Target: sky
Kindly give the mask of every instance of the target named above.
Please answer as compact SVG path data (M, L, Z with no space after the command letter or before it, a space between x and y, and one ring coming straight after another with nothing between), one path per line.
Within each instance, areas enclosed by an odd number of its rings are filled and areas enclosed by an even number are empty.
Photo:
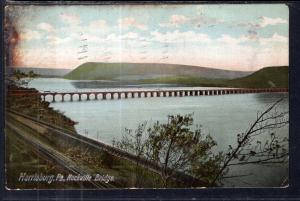
M11 5L5 8L7 15L17 31L19 36L19 41L14 48L19 58L13 66L56 68L67 68L72 69L86 62L122 62L145 63L163 63L182 64L233 70L253 71L268 66L288 65L288 26L289 18L288 7L283 4L263 4L239 5L219 4L211 5L199 4L197 5L125 5L45 6L23 6Z

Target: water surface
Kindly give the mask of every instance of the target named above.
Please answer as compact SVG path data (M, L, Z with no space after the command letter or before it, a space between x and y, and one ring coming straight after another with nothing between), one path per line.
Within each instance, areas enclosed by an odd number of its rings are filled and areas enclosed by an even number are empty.
M111 144L113 139L120 139L126 128L134 130L141 123L146 122L150 125L157 121L166 122L168 115L174 115L179 114L183 115L192 113L194 118L194 125L202 125L203 133L209 134L217 141L218 145L217 151L227 150L228 146L236 144L236 134L244 131L249 128L250 124L255 121L258 112L263 110L282 97L287 97L286 93L262 93L258 94L237 94L214 96L180 97L160 97L134 99L94 100L89 101L59 102L51 103L50 106L64 112L69 117L78 123L75 127L79 134ZM103 83L100 81L96 83L87 81L73 81L61 79L45 78L40 78L30 82L30 87L34 87L41 91L116 91L124 89L129 90L134 90L141 89L145 90L156 89L171 89L175 86L167 85L134 85L108 88L107 82ZM283 179L288 173L287 167L263 167L256 165L248 165L241 167L232 169L232 174L243 174L252 173L246 178L233 179L226 181L226 186L236 185L239 186L278 186ZM288 126L277 131L280 136L288 136ZM279 111L288 110L288 101L286 98L284 103L280 105ZM182 86L176 86L176 88L185 88Z

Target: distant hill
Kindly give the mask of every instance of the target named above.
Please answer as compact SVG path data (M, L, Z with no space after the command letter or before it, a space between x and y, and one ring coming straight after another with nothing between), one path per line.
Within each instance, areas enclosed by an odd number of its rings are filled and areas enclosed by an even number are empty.
M241 78L229 79L215 79L207 78L192 76L174 76L152 79L141 80L142 83L155 83L174 84L179 83L191 86L196 86L219 87L225 87L248 88L266 88L279 87L288 88L288 66L280 66L278 67L267 67L259 70L247 76Z
M14 68L8 68L10 72L11 70L17 69L21 71L22 72L27 73L32 70L35 73L42 76L43 77L61 77L65 75L71 71L72 71L72 69L54 68L37 68L21 67L18 67Z
M283 87L287 88L288 86L288 67L286 66L280 66L278 67L267 67L255 72L252 74L248 76L231 80L229 82L232 86L247 87L254 87L252 88L263 87L265 88L270 87Z
M231 71L227 70L217 69L195 66L171 64L147 63L103 63L90 62L82 64L75 69L63 77L67 79L78 80L136 80L151 79L174 76L197 76L207 78L216 78L231 79L245 76L250 74L253 72L235 71Z

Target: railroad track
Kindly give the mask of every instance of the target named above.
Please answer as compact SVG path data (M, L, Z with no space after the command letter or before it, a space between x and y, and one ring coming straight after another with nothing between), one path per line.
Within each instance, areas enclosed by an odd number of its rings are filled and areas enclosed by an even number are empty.
M88 172L79 167L71 160L59 152L55 150L51 147L34 138L27 132L16 127L11 123L10 122L6 122L6 127L11 130L27 144L31 146L39 155L41 155L43 159L49 160L60 166L61 166L69 172L75 175L90 175ZM109 183L95 182L91 180L92 181L87 181L92 185L97 188L114 188L116 187Z
M12 115L16 115L23 118L28 119L36 124L49 130L58 135L58 139L63 136L69 140L71 140L85 144L96 149L105 151L117 157L122 158L134 163L138 162L142 166L158 174L161 174L161 168L158 164L148 160L141 158L129 153L112 146L106 144L102 142L91 139L84 136L71 131L56 127L45 122L39 121L33 118L15 111L11 110L7 110L8 114ZM205 182L196 178L181 172L175 172L174 177L185 183L195 183L199 186L206 186L209 185Z

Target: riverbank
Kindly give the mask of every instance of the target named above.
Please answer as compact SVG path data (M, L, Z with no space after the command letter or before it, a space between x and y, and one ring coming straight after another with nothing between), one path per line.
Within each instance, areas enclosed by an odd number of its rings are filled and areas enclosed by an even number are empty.
M66 116L61 112L50 107L49 106L50 102L42 101L39 96L25 95L31 93L38 93L37 89L31 88L18 87L14 85L9 85L7 89L6 104L6 108L9 109L21 112L24 114L29 116L62 128L70 131L76 133L74 125L78 122L76 122ZM17 94L23 94L19 96L11 95L12 93Z
M70 137L64 137L48 127L43 126L33 120L45 122L54 128L60 127L64 124L63 129L68 131L69 136L78 136L74 127L75 122L58 111L51 108L48 102L44 102L35 96L23 96L13 97L8 94L7 99L6 124L6 147L7 187L11 189L36 189L95 188L117 188L140 187L158 188L163 186L162 182L158 174L146 168L137 167L135 163L127 159L113 155L106 151L94 147L87 143L77 140L70 140ZM64 175L67 179L69 174L76 175L74 171L81 175L89 175L93 177L98 176L98 182L81 181L53 182L49 183L36 181L37 182L28 182L20 181L20 175L36 175L37 173L45 175ZM16 91L33 93L36 89L16 88L12 89ZM182 187L187 184L178 183L175 180L170 182L170 187ZM103 179L104 175L114 179L106 183ZM17 110L17 113L12 112ZM23 115L16 115L20 113Z

